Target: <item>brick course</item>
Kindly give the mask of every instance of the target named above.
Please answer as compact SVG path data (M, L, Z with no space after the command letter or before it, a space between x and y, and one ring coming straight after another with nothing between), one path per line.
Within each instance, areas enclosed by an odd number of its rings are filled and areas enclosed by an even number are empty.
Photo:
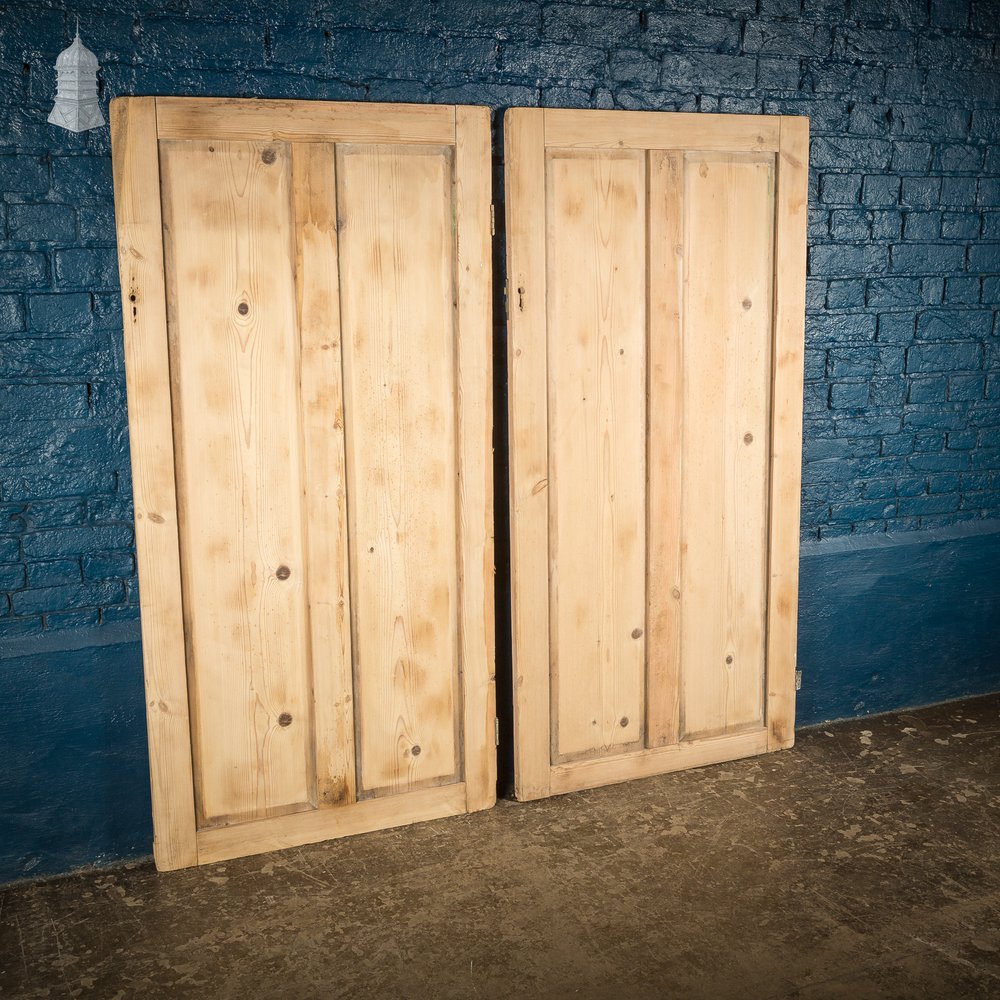
M814 537L921 529L1000 515L1000 3L987 0L676 0L671 10L631 3L574 4L499 0L422 4L353 0L125 1L112 13L96 0L78 2L84 39L102 61L101 99L129 93L452 102L810 115L812 123L802 534ZM5 10L0 60L0 413L5 425L0 464L0 637L135 618L137 611L108 129L74 136L45 124L54 87L53 57L71 40L70 18L46 3L23 0Z

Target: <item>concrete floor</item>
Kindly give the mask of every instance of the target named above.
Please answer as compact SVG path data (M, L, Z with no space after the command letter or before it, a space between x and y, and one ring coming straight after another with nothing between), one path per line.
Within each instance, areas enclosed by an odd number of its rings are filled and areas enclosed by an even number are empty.
M0 889L0 997L129 998L434 998L741 998L966 998L1000 997L1000 695L806 731L790 752L528 804L501 802L494 811L167 875L144 863Z

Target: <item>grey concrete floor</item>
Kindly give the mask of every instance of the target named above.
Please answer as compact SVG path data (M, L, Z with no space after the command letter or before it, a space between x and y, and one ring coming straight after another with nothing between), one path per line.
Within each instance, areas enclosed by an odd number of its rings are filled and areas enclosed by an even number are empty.
M1000 997L1000 695L805 731L792 751L533 803L502 802L489 812L160 876L145 862L0 890L0 997L191 998L603 998L935 998Z

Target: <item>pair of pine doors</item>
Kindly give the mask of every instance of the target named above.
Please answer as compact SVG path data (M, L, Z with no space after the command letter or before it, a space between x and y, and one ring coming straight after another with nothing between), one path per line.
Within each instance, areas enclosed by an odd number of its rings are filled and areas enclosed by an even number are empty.
M113 144L157 867L171 869L485 808L495 801L492 488L490 135L486 108L134 97L112 103ZM505 114L516 784L520 799L784 747L792 742L806 163L804 119L517 110Z

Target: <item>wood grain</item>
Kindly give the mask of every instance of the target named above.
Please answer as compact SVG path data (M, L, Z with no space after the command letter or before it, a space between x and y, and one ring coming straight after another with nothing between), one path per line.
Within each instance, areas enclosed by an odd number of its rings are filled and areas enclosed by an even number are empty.
M289 149L282 144L193 141L160 143L170 349L180 503L181 560L189 657L197 802L201 824L259 818L309 806L313 793L311 697L307 647L299 442L298 365Z
M777 151L779 142L779 118L774 116L593 110L545 109L545 144L547 148L692 150L736 152L741 151Z
M761 728L750 731L729 735L697 739L659 748L647 749L623 755L555 765L552 769L551 782L552 794L560 794L702 766L764 753L768 750L767 733Z
M517 108L504 114L508 299L508 353L512 607L515 756L515 794L522 801L549 795L550 733L548 566L548 501L545 229L538 218L545 202L544 111Z
M729 733L746 726L763 725L765 642L767 512L773 221L773 157L750 154L687 154L685 160L685 256L682 580L682 734L687 737Z
M459 494L458 501L459 529L460 646L464 711L464 773L469 811L490 807L495 802L497 756L494 741L495 700L494 649L492 398L492 337L490 205L491 193L489 111L484 108L456 108L455 205L457 224L457 368L456 372Z
M291 148L296 261L295 267L300 353L300 397L305 515L305 542L314 728L316 785L315 804L322 807L351 803L356 799L348 547L347 488L344 447L344 411L342 387L335 158L334 144L297 144Z
M550 156L546 162L548 344L550 617L553 760L615 752L642 739L645 642L645 366L646 362L645 155L631 151Z
M792 746L794 733L802 431L802 413L809 129L808 119L799 117L781 118L781 149L778 159L776 218L774 363L773 367L768 622L768 667L767 706L770 749Z
M339 146L337 160L348 487L350 502L353 631L359 796L398 794L427 784L458 781L460 726L458 681L457 480L453 251L452 154L451 147Z
M288 848L461 814L466 810L466 790L463 782L441 787L433 787L389 797L372 799L353 804L346 808L313 810L267 820L199 831L197 842L199 863L203 865Z
M161 872L196 864L194 795L183 622L169 371L155 104L152 98L114 99L110 108L119 268L122 292L126 374L142 636L154 836L153 849L156 866Z
M655 747L669 746L679 739L680 684L682 471L683 401L682 303L683 299L684 163L683 153L652 150L648 154L648 317L647 464L647 533L646 746Z
M164 139L184 139L307 142L454 144L455 139L455 107L448 105L425 105L218 98L156 97L159 138Z

